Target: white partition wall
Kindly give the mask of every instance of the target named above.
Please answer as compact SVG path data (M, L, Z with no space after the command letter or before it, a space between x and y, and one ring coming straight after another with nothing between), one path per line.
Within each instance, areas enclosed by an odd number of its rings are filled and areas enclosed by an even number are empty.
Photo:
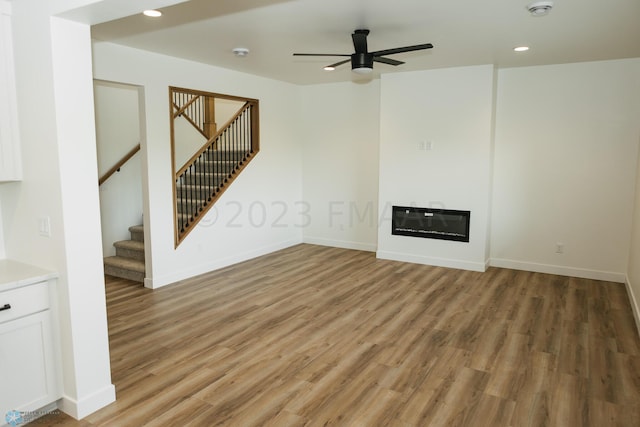
M24 0L13 4L16 84L22 148L25 158L22 183L5 191L10 205L3 209L6 257L59 272L56 300L59 318L63 389L62 409L76 417L82 417L115 400L115 390L111 382L100 230L93 103L90 32L89 26L50 16L40 1ZM41 233L37 224L43 221L49 224L48 233Z
M494 66L477 66L417 72L382 75L381 87L379 206L378 257L418 263L484 271L488 257L487 249L490 200L494 78ZM470 210L470 242L460 242L391 235L391 209L393 205L462 210Z

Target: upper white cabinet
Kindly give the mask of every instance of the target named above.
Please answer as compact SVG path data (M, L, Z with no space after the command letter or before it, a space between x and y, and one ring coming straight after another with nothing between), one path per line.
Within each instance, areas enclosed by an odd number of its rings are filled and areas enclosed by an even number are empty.
M13 48L11 22L11 3L5 0L0 0L0 182L9 181L16 181L22 179L22 173L17 108Z

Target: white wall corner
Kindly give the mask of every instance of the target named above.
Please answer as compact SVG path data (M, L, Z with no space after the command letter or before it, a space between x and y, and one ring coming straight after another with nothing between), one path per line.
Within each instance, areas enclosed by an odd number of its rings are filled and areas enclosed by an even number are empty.
M636 325L636 331L640 337L640 308L638 305L638 301L635 296L631 284L629 277L627 275L625 282L625 284L629 300L633 313Z
M112 403L116 400L115 386L112 384L109 385L89 395L77 400L65 395L59 402L59 409L76 419L81 419Z

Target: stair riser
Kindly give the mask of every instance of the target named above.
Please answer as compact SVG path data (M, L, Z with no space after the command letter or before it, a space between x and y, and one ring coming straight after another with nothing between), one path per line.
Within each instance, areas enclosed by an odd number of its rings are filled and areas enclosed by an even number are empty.
M131 249L124 248L120 248L116 247L116 256L120 256L126 258L128 258L140 261L145 261L145 255L144 251L131 250Z
M224 162L206 161L204 162L198 162L195 166L195 170L202 171L218 173L228 173L234 170L239 163L237 162Z
M144 242L144 232L132 231L130 231L131 239L132 240L142 242Z
M191 188L179 186L176 190L177 195L178 199L185 198L193 198L201 200L208 200L211 196L212 192L205 188L200 188L196 186Z
M105 274L138 282L142 283L144 282L145 274L141 272L133 271L129 270L108 265L105 265L105 271L104 269Z
M180 214L194 214L194 216L197 212L201 212L201 208L204 210L205 206L200 204L194 203L190 204L192 205L186 204L178 204L177 207L177 212Z
M184 185L200 185L200 184L209 186L212 185L217 186L223 182L229 176L217 176L193 174L189 174L181 179L180 183Z
M214 161L221 160L219 161L232 160L244 160L247 156L247 152L243 151L213 151L215 152L210 152L206 154L203 158L207 160Z

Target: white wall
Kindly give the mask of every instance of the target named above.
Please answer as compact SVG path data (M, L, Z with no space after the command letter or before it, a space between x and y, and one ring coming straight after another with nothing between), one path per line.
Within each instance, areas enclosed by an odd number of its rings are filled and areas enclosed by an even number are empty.
M303 234L298 226L298 203L302 198L301 167L300 117L296 104L298 88L293 85L111 44L94 43L94 78L144 86L146 126L142 131L143 171L146 167L144 190L148 205L145 217L146 248L150 254L151 265L147 265L147 287L157 287L301 242ZM169 85L260 99L260 127L261 151L226 192L217 204L178 248L174 249L171 161L168 102L167 95Z
M218 129L222 128L243 106L244 102L225 99L217 98L215 100L215 118Z
M98 175L102 176L140 142L140 120L138 100L139 96L139 88L105 81L94 81L95 112L98 165ZM100 207L103 256L115 255L114 242L130 239L129 226L142 224L143 205L142 198L141 156L139 152L125 164L121 169L100 186Z
M378 233L378 257L397 260L483 271L488 258L487 247L490 201L494 66L478 66L383 75L381 86L379 206L380 226ZM392 205L430 207L471 211L469 243L391 235L391 209ZM432 143L431 151L419 149L421 143Z
M506 69L500 70L498 87L491 253L492 265L618 281L623 281L626 273L631 224L640 126L640 60L626 60ZM556 243L564 244L564 254L556 254Z
M378 79L365 84L341 83L301 87L301 104L304 148L303 161L303 189L305 213L302 217L304 242L362 250L375 251L377 244L377 213L380 88Z
M175 140L174 145L174 151L175 167L176 171L183 167L186 163L195 153L201 149L207 140L191 123L187 121L185 117L183 116L174 119L174 136Z
M2 190L5 248L7 257L59 272L57 300L62 358L63 395L62 409L74 416L81 417L113 401L116 391L111 383L100 238L90 41L89 27L51 17L39 0L24 0L13 4L16 82L23 160L23 181ZM42 217L49 217L51 225L51 238L39 236L38 219Z
M639 334L640 332L640 168L636 170L635 193L635 204L634 204L630 246L628 260L626 283L631 305L635 316L636 324ZM638 163L640 166L640 154L639 152ZM637 141L640 143L640 134ZM637 116L640 121L640 114Z

